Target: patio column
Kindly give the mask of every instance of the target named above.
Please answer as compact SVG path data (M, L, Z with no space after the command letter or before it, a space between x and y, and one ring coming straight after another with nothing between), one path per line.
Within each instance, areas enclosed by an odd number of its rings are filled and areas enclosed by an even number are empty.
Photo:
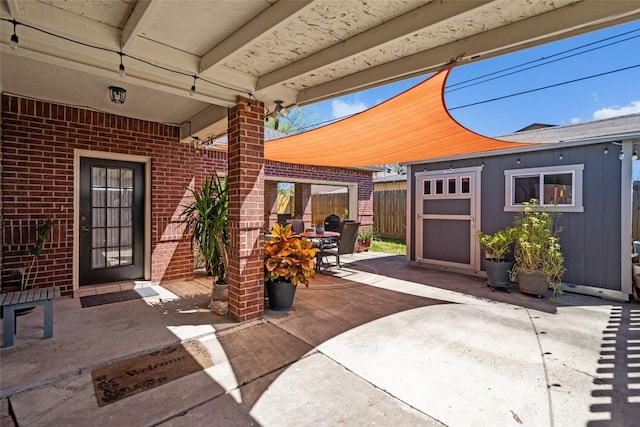
M239 96L236 104L228 113L228 164L229 216L228 226L229 234L229 269L226 273L229 289L229 314L232 319L240 322L261 317L264 311L263 239L264 211L264 104L252 99L250 111L246 109L249 99Z
M265 181L265 228L271 229L278 219L278 199L277 201L278 193L278 183L274 181Z
M311 184L303 183L295 183L294 192L294 201L295 217L298 218L303 219L306 227L310 227L312 224L312 207Z

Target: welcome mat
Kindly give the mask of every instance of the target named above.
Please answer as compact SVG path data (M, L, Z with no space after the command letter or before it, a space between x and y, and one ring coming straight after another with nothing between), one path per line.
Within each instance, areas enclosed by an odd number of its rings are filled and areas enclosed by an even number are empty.
M118 362L93 370L92 377L98 404L101 407L125 398L213 366L212 358L205 346L198 341L192 340Z
M80 297L80 301L83 308L84 308L131 300L159 295L156 291L149 287L143 287L145 288L140 288L105 294L93 295Z

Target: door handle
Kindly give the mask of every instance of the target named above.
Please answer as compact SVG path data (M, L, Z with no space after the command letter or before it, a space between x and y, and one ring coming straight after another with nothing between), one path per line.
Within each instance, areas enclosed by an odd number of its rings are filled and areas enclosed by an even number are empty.
M88 227L84 225L83 225L80 227L80 231L83 232L88 232L90 231Z

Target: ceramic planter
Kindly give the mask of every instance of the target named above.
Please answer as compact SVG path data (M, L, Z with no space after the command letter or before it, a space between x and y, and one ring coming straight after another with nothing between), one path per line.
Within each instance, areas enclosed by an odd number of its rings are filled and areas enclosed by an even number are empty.
M510 279L510 271L512 268L514 263L511 261L493 261L485 258L484 264L487 277L487 284L494 290L497 288L504 288L509 292L512 285Z
M274 282L269 280L264 284L266 284L269 306L270 309L277 311L287 311L291 309L296 291L296 286L289 282Z

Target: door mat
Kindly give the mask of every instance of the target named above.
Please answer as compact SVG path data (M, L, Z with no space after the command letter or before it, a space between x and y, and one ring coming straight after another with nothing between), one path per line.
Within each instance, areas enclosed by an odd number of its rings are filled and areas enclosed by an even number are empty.
M95 295L80 297L80 301L83 308L84 308L131 300L159 295L156 291L149 287L143 287L145 288L140 288L122 291L118 292Z
M105 366L92 371L93 382L98 404L101 407L125 398L197 372L214 365L211 357L205 346L199 341L191 340Z

